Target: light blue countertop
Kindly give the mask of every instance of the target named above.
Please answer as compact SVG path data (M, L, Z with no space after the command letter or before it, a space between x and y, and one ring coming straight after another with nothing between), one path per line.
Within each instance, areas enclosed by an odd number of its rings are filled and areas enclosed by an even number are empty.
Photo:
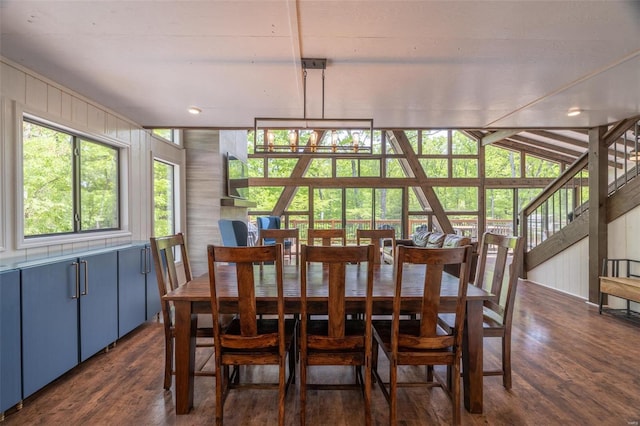
M60 261L70 260L75 258L100 254L113 251L143 246L149 242L143 241L136 241L130 243L87 249L83 249L63 254L51 256L43 255L34 257L29 259L19 258L14 258L0 259L0 272L4 272L36 266L59 262Z

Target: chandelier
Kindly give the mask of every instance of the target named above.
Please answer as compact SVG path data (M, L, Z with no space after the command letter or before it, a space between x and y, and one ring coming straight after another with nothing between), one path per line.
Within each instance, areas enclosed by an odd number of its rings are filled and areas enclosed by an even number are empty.
M373 119L360 119L348 118L332 119L324 117L324 104L326 59L314 59L302 58L303 82L303 93L304 109L302 118L254 118L254 152L265 154L312 154L316 153L339 154L372 154ZM307 73L309 69L322 69L322 118L308 118L306 113Z

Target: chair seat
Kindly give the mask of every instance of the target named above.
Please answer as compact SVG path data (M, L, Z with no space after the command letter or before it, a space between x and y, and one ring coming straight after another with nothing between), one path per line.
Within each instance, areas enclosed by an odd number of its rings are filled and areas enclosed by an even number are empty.
M345 333L344 337L328 337L328 321L324 320L310 320L307 324L307 335L308 349L311 351L333 351L344 352L357 351L361 352L365 345L365 341L364 337L365 327L364 321L358 320L349 320L345 321Z
M286 249L284 250L289 250L292 245L292 242L289 240L284 240L283 245L283 247ZM273 245L276 243L275 239L265 238L264 241L264 245Z
M251 348L247 348L247 337L241 336L240 329L240 318L234 317L222 334L222 346L226 352L278 352L278 319L262 319L257 321L257 335L254 342L255 347ZM293 319L285 319L285 348L290 347L296 333L296 328L297 320ZM242 338L243 348L235 348L233 342Z
M453 340L451 334L446 331L443 327L437 327L437 334L443 339L438 339L438 343L436 347L422 347L411 345L414 339L417 340L420 333L420 320L401 320L399 328L399 343L398 350L399 354L415 356L430 356L438 355L453 356L452 346ZM392 321L388 320L377 320L372 322L374 337L386 353L391 353L391 333ZM407 346L402 345L403 341L407 342Z

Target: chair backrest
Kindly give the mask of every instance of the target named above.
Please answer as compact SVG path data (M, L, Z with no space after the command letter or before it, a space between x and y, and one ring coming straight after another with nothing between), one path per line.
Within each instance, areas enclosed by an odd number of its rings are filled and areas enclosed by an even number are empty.
M412 349L443 349L454 345L458 347L462 342L462 332L464 323L469 272L468 266L471 258L471 246L441 249L430 249L405 246L398 246L396 251L395 274L396 279L393 306L392 333L392 349L397 357L398 347ZM409 286L414 287L420 284L423 288L423 299L419 313L420 328L419 335L399 335L399 318L401 314L401 308L402 286ZM441 327L438 314L443 312L440 305L440 297L443 279L454 279L457 284L457 291L455 308L455 327L451 334L445 333ZM461 272L459 279L444 273L444 265L460 264ZM425 265L425 272L417 276L414 268L412 274L405 274L405 264Z
M522 237L500 235L487 232L483 236L479 256L476 276L474 284L493 294L495 298L485 301L485 307L492 310L502 321L503 325L511 321L511 314L515 297L521 260L523 255L523 241ZM506 293L502 288L506 280L507 284Z
M298 257L300 252L299 235L299 229L295 228L289 228L287 229L261 229L259 236L259 244L264 245L270 245L280 243L289 253L293 252L296 258L296 264L298 264Z
M247 246L248 236L248 228L246 223L240 220L219 219L218 224L224 246L231 247L236 247Z
M346 269L348 264L355 268L363 267L359 262L367 262L367 281L365 315L370 326L372 307L373 270L375 254L372 245L364 246L313 246L301 245L301 303L302 333L306 336L307 302L307 284L310 274L316 274L322 276L322 285L326 286L328 295L327 312L323 313L328 316L327 338L334 339L339 342L344 342L346 315L345 309L346 285Z
M334 239L339 239L339 245L346 246L346 233L345 229L314 229L310 228L308 231L308 239L307 244L311 246L315 245L315 239L322 239L322 246L331 246Z
M177 288L181 283L176 266L176 252L180 252L180 259L183 266L184 282L191 281L192 277L186 245L186 239L182 232L174 235L159 237L151 237L150 242L156 273L157 283L161 301L164 325L170 326L173 324L170 305L170 301L165 301L161 298L170 291Z
M222 348L265 348L278 346L282 355L285 349L284 307L282 245L277 244L268 246L240 247L227 247L208 245L207 249L212 312L213 317L214 339L215 350L220 352ZM254 266L254 262L271 262L276 272L270 277L273 281L273 287L277 293L272 296L277 297L278 323L278 333L260 334L258 328L258 314L256 304L255 285L259 272ZM232 263L234 266L238 298L238 307L237 312L239 319L240 329L238 334L231 335L227 333L222 334L219 322L219 302L217 298L217 282L229 282L229 276L219 280L219 274L224 273L230 274L229 267L223 272L217 267L222 263ZM260 279L266 279L266 274L262 274ZM270 283L266 284L262 287L269 287Z
M396 244L395 237L395 230L391 228L392 229L357 229L356 233L357 245L361 245L363 241L369 244L373 244L375 252L379 254L374 261L380 264L383 254L382 252L384 241L390 241L391 247L391 253L395 253L395 248Z

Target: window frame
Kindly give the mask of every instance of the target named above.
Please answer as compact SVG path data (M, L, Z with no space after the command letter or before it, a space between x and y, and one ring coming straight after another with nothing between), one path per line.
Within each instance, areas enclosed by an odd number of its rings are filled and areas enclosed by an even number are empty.
M172 227L173 229L172 234L180 233L180 165L161 157L153 156L152 161L151 173L152 177L152 215L151 213L152 221L152 228L151 226L152 235L159 237L155 233L156 229L156 225L155 221L156 215L155 211L156 207L155 198L156 193L155 182L155 166L156 162L170 166L173 172L172 181L173 185L172 190Z
M29 112L17 106L15 114L16 118L14 130L17 142L15 154L16 166L16 184L15 188L16 210L15 226L16 238L16 249L23 249L53 245L131 236L128 199L128 179L130 147L119 141L100 134L79 130L77 125L69 124L58 118L49 118L46 114ZM24 120L46 127L69 134L77 138L81 138L116 149L118 153L118 204L119 228L113 228L102 230L75 231L68 233L51 234L36 236L24 236L24 187L23 164L24 151L23 124Z

